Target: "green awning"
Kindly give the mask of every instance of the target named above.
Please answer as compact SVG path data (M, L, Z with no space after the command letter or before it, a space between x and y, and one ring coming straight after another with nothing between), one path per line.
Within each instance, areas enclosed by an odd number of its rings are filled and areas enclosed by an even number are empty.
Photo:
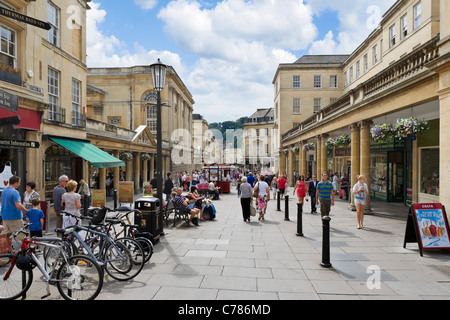
M125 164L120 160L112 156L91 144L92 143L87 142L65 139L55 138L51 137L50 139L69 151L86 160L92 164L94 168L109 168L114 167L125 166Z

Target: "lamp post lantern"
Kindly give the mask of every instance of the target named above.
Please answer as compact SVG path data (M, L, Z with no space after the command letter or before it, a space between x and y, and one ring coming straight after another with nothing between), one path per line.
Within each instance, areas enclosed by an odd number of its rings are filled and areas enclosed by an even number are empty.
M167 66L161 63L160 59L158 58L157 62L150 66L152 75L153 86L157 93L157 165L157 196L159 200L160 204L160 211L159 218L160 220L161 234L163 234L162 224L162 207L163 203L162 190L163 181L162 172L162 133L161 100L161 92L164 88L165 83L166 71Z

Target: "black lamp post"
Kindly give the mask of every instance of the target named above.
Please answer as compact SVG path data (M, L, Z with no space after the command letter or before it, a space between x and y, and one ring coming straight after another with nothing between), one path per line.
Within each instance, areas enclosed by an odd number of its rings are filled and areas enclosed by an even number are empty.
M163 180L162 173L162 127L161 110L162 106L161 101L161 92L164 88L165 83L166 71L167 66L161 63L160 59L158 58L157 62L150 66L152 75L154 89L157 91L157 165L157 197L160 203L160 226L162 231L162 206L163 202L162 191Z

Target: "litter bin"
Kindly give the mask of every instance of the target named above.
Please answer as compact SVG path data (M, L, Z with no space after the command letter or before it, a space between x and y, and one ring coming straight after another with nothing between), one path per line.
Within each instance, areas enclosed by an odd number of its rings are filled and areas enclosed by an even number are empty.
M142 214L142 216L135 213L134 223L139 226L139 232L148 232L152 235L150 239L154 245L158 241L163 230L161 211L159 199L152 197L142 197L136 200L134 208L139 210Z

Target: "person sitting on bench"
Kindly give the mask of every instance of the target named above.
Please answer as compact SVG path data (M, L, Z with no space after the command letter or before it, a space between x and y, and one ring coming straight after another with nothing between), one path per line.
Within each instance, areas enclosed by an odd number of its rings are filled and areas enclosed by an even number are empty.
M173 200L175 204L176 207L180 208L190 215L190 217L189 221L191 221L194 225L198 226L198 215L200 211L200 210L196 208L190 209L188 205L188 201L182 196L183 189L179 186L177 189L177 194Z

